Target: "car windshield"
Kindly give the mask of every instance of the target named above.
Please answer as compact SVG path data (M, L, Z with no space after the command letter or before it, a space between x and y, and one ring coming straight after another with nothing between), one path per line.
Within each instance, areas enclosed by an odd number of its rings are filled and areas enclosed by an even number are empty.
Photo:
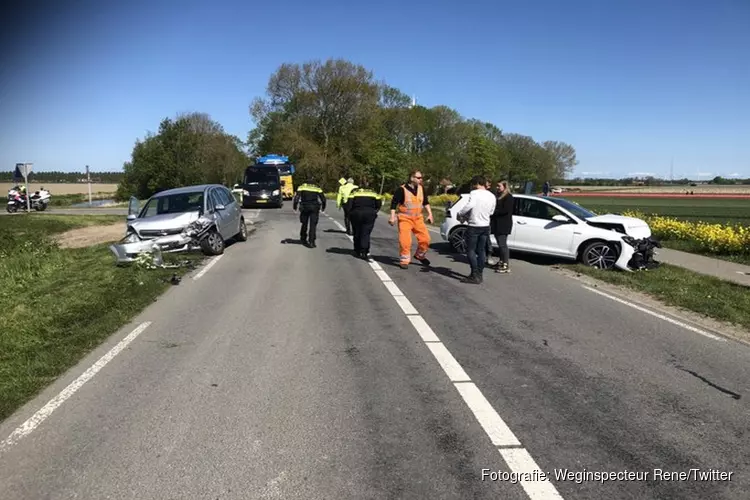
M570 201L565 199L559 198L547 198L547 200L551 202L560 206L573 214L577 217L582 219L586 219L590 217L595 217L596 214L584 208L576 203Z
M279 186L279 176L278 171L265 168L250 168L246 171L245 176L244 183L249 186L254 186L266 188L277 187Z
M155 197L150 199L144 207L139 218L145 218L159 215L192 212L200 211L203 206L203 199L204 195L203 191L196 191Z

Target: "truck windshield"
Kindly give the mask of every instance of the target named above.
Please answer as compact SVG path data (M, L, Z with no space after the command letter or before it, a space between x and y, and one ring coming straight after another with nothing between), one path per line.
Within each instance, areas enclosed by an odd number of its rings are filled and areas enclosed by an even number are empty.
M244 183L249 186L268 187L277 187L280 185L279 174L275 169L261 168L251 168L253 167L247 169L245 176Z

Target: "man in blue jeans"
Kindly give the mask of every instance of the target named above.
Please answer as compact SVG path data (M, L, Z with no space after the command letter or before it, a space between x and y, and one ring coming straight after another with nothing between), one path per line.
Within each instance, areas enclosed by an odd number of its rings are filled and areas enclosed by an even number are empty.
M464 207L457 215L458 221L468 221L468 226L466 234L467 255L470 263L471 271L470 275L462 279L461 282L471 284L481 284L483 280L483 272L486 262L486 255L487 243L490 236L490 218L494 212L497 200L494 194L487 190L485 177L481 176L474 176L471 181L472 190Z

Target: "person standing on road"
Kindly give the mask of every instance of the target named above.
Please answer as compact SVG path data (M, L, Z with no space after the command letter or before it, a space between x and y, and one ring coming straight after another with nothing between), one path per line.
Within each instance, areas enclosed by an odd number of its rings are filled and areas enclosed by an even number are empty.
M491 267L495 266L500 260L493 256L493 249L491 237L487 237L486 254L487 257L486 262L486 266ZM492 182L490 178L486 178L486 182L485 186L488 191L492 192ZM498 194L493 193L497 199Z
M364 259L369 259L370 247L370 236L374 227L378 214L382 206L382 198L365 184L364 187L354 191L349 197L349 210L353 233L354 254L357 256Z
M457 214L457 220L468 220L468 226L466 236L467 253L471 270L470 275L462 279L461 282L472 284L481 284L483 280L483 272L485 265L487 240L490 235L490 219L495 210L497 199L486 187L486 179L482 176L475 176L471 182L473 188L469 195L466 205Z
M326 210L326 199L323 190L315 184L313 178L308 178L306 183L302 184L298 189L293 199L293 208L296 213L299 206L301 227L300 232L300 239L302 243L310 248L316 248L316 231L320 212Z
M345 226L347 235L351 235L351 224L349 211L347 203L348 198L352 191L358 187L354 183L353 178L349 178L342 185L340 180L340 186L337 197L337 207L344 210Z
M433 224L434 220L428 198L425 194L422 184L423 177L421 172L417 170L410 173L409 181L394 192L391 204L389 224L394 226L398 222L400 265L401 269L407 269L410 262L412 239L412 232L416 235L418 247L414 257L425 265L430 265L430 261L425 257L430 243L430 236L423 217L423 209L427 210L428 216L427 221ZM395 211L399 212L397 217Z
M500 258L499 266L496 268L496 272L509 273L509 249L507 243L507 237L511 234L513 225L512 216L514 208L514 199L512 195L507 181L500 181L497 185L498 196L495 210L491 220L491 229L499 248Z

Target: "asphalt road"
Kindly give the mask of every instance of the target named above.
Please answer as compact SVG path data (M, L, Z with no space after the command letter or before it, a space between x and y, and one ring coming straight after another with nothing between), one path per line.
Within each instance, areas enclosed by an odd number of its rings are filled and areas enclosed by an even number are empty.
M732 341L707 336L589 290L542 264L513 259L511 275L489 274L482 286L464 285L455 279L469 270L467 264L447 254L438 234L433 234L432 267L397 268L396 232L380 217L373 236L372 265L350 255L351 243L332 219L322 215L316 250L298 245L298 220L288 209L245 212L258 223L249 241L229 246L224 256L168 293L36 399L0 425L3 440L34 415L42 415L0 446L0 488L2 499L124 498L143 499L288 498L311 499L398 498L747 499L750 454L748 395L750 348ZM555 480L555 472L647 472L646 480ZM732 474L729 481L654 478L657 468L669 473L713 469ZM553 477L551 481L482 480L482 470L531 473L537 467ZM94 363L129 339L129 344L103 366ZM66 388L83 374L87 381L75 391ZM151 323L134 338L128 334L146 321Z

